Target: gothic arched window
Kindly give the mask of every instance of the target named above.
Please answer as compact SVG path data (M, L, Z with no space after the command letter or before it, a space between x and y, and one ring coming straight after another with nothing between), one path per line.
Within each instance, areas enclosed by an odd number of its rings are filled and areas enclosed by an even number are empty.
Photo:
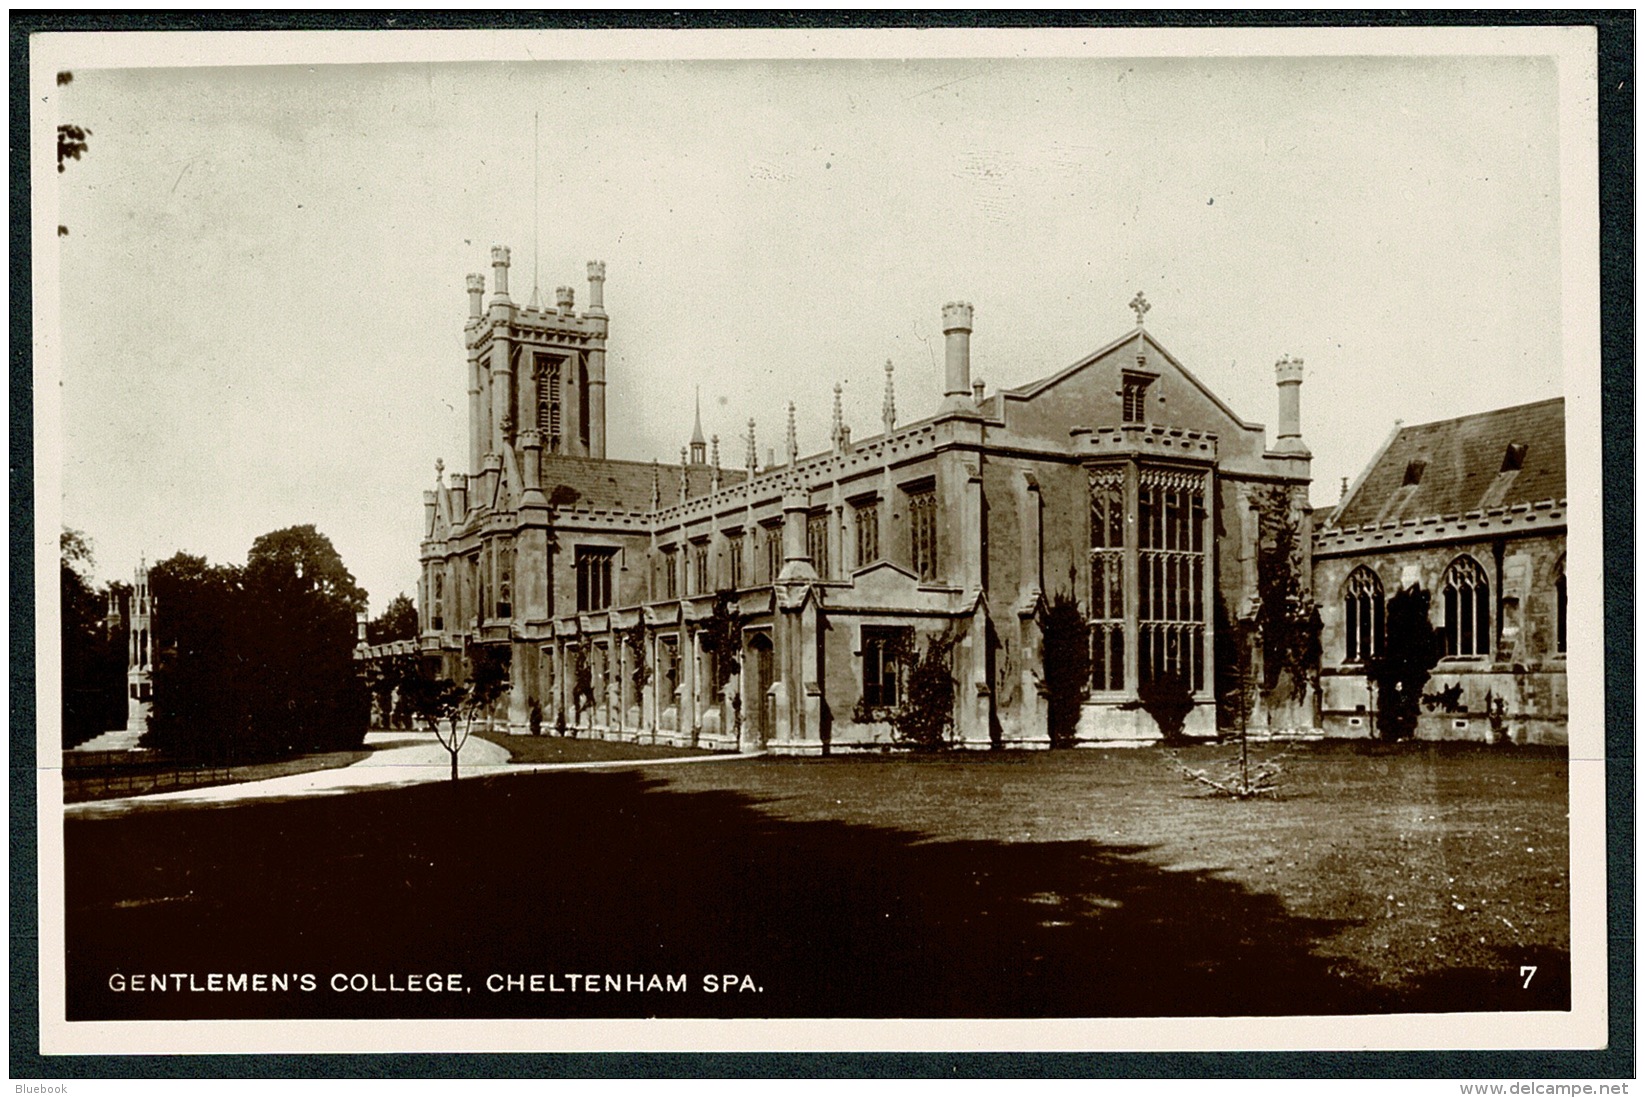
M1463 555L1454 560L1445 573L1442 585L1444 613L1445 656L1471 656L1488 654L1490 650L1489 587L1485 571L1471 556Z
M1378 654L1381 648L1383 631L1384 595L1382 585L1377 575L1367 567L1360 566L1350 574L1344 586L1345 632L1345 658L1347 662L1363 662Z

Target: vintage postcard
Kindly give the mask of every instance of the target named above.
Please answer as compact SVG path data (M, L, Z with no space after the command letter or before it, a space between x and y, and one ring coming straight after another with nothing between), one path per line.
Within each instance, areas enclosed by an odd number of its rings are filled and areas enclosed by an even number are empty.
M1593 28L47 34L31 40L39 682L40 1035L42 1053L765 1050L1590 1049L1607 1040L1596 51Z

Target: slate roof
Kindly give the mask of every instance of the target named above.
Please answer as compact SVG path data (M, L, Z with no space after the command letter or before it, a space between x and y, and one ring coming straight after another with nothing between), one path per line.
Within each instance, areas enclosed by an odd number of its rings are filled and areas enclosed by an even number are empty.
M552 504L563 507L592 507L644 512L652 507L654 466L649 462L593 459L562 455L545 455L542 460L542 488ZM663 506L677 502L681 465L675 464L657 464L655 471ZM710 490L712 468L707 465L688 466L687 489L689 499L707 495ZM721 468L721 486L741 483L747 477L744 471Z
M1457 515L1498 506L1566 498L1565 422L1563 397L1446 420L1400 428L1328 522L1331 526L1346 527L1427 517ZM1504 469L1505 457L1511 445L1525 446L1520 469Z

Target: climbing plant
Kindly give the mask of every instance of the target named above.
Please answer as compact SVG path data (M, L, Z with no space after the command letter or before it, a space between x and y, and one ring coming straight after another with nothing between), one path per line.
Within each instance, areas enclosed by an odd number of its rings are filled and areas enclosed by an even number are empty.
M579 720L585 709L592 710L594 703L591 666L588 655L587 643L580 637L579 642L573 650L573 695L574 717Z
M1287 674L1290 698L1301 698L1306 688L1316 684L1321 650L1322 619L1310 591L1304 571L1301 523L1287 488L1276 486L1253 492L1250 503L1259 520L1259 542L1257 566L1258 602L1254 624L1260 629L1263 658L1262 688L1271 692L1279 686L1282 671Z
M651 676L651 668L646 651L646 630L643 615L633 626L619 630L622 642L629 652L631 665L630 676L636 698L641 697L645 686L649 683Z
M933 751L946 746L954 725L955 681L952 673L951 653L957 640L950 629L928 640L923 652L909 669L905 700L891 716L895 737L916 750Z
M735 596L730 590L723 590L716 594L710 615L699 625L699 635L703 650L713 655L714 683L716 696L720 693L738 670L745 616L737 609Z

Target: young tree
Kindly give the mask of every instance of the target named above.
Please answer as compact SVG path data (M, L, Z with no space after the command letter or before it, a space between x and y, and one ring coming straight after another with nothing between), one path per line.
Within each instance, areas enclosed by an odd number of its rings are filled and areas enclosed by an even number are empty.
M419 675L408 684L412 707L450 756L452 782L459 779L459 753L469 740L475 722L509 687L508 675L501 660L482 647L471 657L468 678L461 687L442 677Z
M1430 594L1418 585L1412 585L1395 593L1387 602L1383 648L1365 662L1366 675L1376 692L1378 732L1384 741L1395 741L1407 738L1415 732L1425 685L1443 653L1443 634L1429 620Z

